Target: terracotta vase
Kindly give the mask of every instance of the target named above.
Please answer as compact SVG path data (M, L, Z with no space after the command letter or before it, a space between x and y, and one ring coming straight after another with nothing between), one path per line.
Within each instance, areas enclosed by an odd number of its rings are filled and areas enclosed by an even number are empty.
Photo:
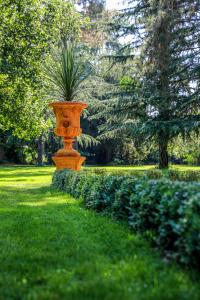
M63 141L64 147L56 152L52 158L56 166L57 170L66 169L70 169L74 170L79 171L83 162L85 161L85 157L82 157L79 152L73 149L74 138L81 135L82 131L80 127L80 117L82 113L83 109L87 108L87 104L79 102L54 102L49 104L50 107L52 107L56 117L56 127L54 131L57 136L63 137Z

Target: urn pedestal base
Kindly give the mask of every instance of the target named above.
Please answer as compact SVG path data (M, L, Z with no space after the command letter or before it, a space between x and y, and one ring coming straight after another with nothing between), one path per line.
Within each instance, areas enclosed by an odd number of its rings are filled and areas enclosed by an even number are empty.
M76 171L80 171L82 163L84 162L86 158L81 156L76 157L72 156L53 156L52 158L56 166L57 171L58 170L67 169L75 170Z

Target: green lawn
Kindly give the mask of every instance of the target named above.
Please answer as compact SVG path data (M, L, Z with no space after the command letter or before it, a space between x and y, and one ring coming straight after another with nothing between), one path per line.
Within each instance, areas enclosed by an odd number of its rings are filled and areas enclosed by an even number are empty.
M54 191L50 188L51 176L54 168L50 167L37 168L33 167L1 167L0 172L0 224L1 228L0 235L0 300L14 299L19 300L38 300L42 299L51 300L57 299L82 300L105 300L133 300L186 299L190 300L200 299L199 283L192 281L191 276L176 266L167 265L156 250L151 248L141 237L133 234L124 226L106 218L84 209L79 202L60 192Z
M88 166L83 168L90 169L97 169L95 168L101 169L105 169L109 171L126 170L144 171L148 170L153 169L157 166L155 165L140 165L136 166L95 166ZM181 171L188 171L186 170L193 171L200 171L200 166L181 165L170 165L170 169L175 169Z

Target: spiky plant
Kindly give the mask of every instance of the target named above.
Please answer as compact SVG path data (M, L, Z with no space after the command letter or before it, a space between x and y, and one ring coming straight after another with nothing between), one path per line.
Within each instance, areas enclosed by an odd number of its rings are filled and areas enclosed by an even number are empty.
M46 63L44 69L44 78L45 92L48 98L57 101L68 101L79 100L86 90L87 83L86 81L84 86L82 83L92 74L93 68L91 63L85 60L78 50L78 48L73 43L68 43L65 48L62 49L62 51L54 51ZM87 134L83 134L76 140L83 150L88 147L98 145L98 140L91 136Z
M87 62L87 63L82 62L76 54L76 47L73 43L68 43L65 48L63 48L61 52L52 55L50 61L46 64L45 69L45 80L47 89L48 97L53 98L59 101L73 101L81 89L81 84L91 73L91 64Z

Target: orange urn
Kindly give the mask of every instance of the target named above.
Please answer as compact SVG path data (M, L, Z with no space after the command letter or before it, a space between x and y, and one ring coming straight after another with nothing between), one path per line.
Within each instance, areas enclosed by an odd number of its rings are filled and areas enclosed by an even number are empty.
M80 117L83 111L87 106L87 104L79 102L53 102L48 105L53 108L54 113L56 117L56 127L54 131L56 135L62 137L63 141L64 147L56 152L52 158L56 166L57 170L68 169L80 171L82 163L84 162L86 158L81 156L79 152L73 149L74 138L81 135L82 131L80 127Z

